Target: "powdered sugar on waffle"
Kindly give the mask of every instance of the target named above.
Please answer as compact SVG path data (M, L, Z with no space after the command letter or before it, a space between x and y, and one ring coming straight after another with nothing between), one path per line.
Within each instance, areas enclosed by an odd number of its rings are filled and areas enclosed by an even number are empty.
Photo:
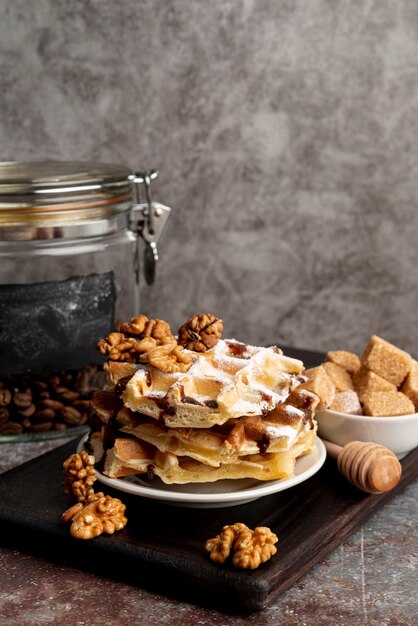
M181 373L172 373L162 372L151 366L142 364L138 366L138 368L136 372L129 382L137 398L146 397L152 394L153 397L164 398L169 388L179 379L185 375Z
M222 368L217 366L212 354L208 352L203 355L199 356L197 360L182 378L191 378L200 379L217 380L227 385L233 380L233 374L230 373L227 368ZM245 362L241 360L241 369Z
M273 348L264 348L254 354L250 360L235 375L233 381L222 390L217 399L218 405L232 417L238 417L244 415L258 415L266 413L285 400L293 388L299 384L296 377L303 372L304 367L302 361L281 355Z
M291 405L285 405L287 406L283 406L283 412L289 416L289 417L299 419L304 417L304 411L295 407Z
M273 440L280 437L287 437L287 447L290 448L294 441L298 438L300 434L299 430L294 428L290 426L270 426L270 425L265 428L266 435L269 439Z
M244 416L256 416L265 414L286 399L291 391L302 381L300 377L304 368L302 361L284 356L279 348L250 346L233 340L220 340L215 348L199 355L190 369L185 373L167 374L147 365L141 366L129 382L123 395L124 402L131 410L164 420L167 425L191 427L208 427L215 424L222 424L229 419Z

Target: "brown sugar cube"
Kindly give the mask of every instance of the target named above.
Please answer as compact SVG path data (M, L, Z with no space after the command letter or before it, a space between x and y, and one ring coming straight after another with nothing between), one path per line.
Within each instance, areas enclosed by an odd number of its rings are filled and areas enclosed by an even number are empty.
M400 390L412 401L414 405L416 410L418 411L418 362L414 360L410 371L405 380Z
M363 409L364 415L380 417L390 416L407 415L415 412L415 408L411 400L404 394L402 392L394 391L385 392L385 391L371 392L364 400L363 405Z
M352 379L349 373L342 367L334 363L330 362L326 362L322 365L326 371L326 372L333 382L337 392L340 392L354 389Z
M359 369L361 364L360 359L356 354L346 351L329 351L326 356L326 363L328 361L340 366L353 376Z
M362 364L372 371L395 385L399 387L404 380L411 369L412 359L408 353L398 348L380 337L373 335L370 339L361 357Z
M361 401L369 394L373 392L382 391L393 392L397 391L397 387L380 376L376 374L362 365L353 378L354 389L355 389Z
M359 398L357 394L354 390L347 390L336 394L334 399L332 403L329 408L334 411L351 414L360 415L362 414L362 409L361 404Z
M298 390L305 389L315 394L320 399L319 409L328 408L334 399L335 393L335 386L322 365L308 369L304 373L308 379L308 380L297 387Z

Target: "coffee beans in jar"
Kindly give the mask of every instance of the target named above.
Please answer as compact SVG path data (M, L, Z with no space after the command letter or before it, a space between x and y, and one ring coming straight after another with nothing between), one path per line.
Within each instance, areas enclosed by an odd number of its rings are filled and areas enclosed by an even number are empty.
M25 433L43 433L50 431L65 433L68 429L84 426L88 421L89 401L92 390L102 388L105 384L105 378L102 369L98 366L93 365L87 369L46 373L36 375L28 372L21 374L3 377L0 381L0 435L6 436L21 435Z

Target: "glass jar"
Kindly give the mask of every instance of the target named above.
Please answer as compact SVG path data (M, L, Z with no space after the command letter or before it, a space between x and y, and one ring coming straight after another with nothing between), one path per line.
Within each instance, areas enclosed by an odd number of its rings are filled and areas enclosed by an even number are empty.
M0 163L0 441L58 437L86 430L88 399L92 389L103 385L102 360L95 343L117 327L119 323L139 313L139 239L144 248L144 269L147 282L153 283L157 253L157 241L170 212L169 207L151 202L150 182L158 173L154 171L135 173L124 165L104 163L64 162ZM141 204L139 189L143 184L147 200Z

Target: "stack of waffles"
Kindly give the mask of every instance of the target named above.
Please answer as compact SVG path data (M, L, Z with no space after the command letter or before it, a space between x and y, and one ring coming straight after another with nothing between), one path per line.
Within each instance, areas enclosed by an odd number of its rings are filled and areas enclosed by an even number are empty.
M257 347L236 341L218 338L215 344L200 353L183 347L184 354L192 356L187 371L165 371L148 362L129 358L130 362L108 359L104 366L108 377L108 388L94 392L91 402L90 431L87 444L97 463L97 469L107 476L114 478L137 474L146 474L151 478L156 476L165 483L198 483L229 479L251 478L265 480L288 478L294 474L295 462L299 456L310 453L315 448L316 434L315 410L320 402L318 396L309 390L302 361L285 356L278 347Z

